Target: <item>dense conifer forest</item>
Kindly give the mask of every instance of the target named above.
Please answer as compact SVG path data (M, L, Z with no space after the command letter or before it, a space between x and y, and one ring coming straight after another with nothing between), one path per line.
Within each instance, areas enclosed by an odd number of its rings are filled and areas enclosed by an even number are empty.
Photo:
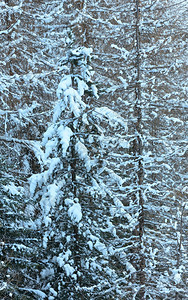
M108 300L188 300L188 192L187 163L188 145L187 60L188 4L186 0L82 0L1 0L0 7L0 299L5 300L48 300Z

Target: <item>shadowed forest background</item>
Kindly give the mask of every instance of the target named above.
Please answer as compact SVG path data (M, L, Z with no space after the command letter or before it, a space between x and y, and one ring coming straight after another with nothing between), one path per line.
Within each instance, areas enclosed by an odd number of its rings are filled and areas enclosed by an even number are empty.
M5 0L0 3L0 256L0 299L37 299L88 300L100 299L171 300L188 299L188 247L187 156L188 152L187 127L188 108L187 103L187 60L188 3L183 0L127 0L123 1L99 0L78 1L54 0Z

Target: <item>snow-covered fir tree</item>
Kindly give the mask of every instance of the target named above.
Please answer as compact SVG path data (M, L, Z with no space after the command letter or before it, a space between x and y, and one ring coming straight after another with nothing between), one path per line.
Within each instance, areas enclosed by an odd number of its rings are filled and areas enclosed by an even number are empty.
M41 245L42 261L45 267L40 271L41 290L53 299L81 299L85 297L92 299L96 296L104 296L106 300L118 293L118 275L117 259L113 258L115 251L115 244L109 242L116 237L116 230L110 219L114 216L114 210L121 210L113 185L118 187L122 186L122 178L111 168L107 158L107 152L115 149L120 136L106 135L107 127L126 130L126 123L121 116L106 107L95 107L94 98L98 98L96 88L91 80L92 70L89 64L91 52L91 48L78 48L68 53L68 62L70 66L70 73L62 77L57 90L58 101L54 107L53 119L43 137L39 154L42 169L41 173L35 174L30 178L30 190L32 196L38 204L38 216L36 223L41 233Z
M0 141L1 161L7 161L1 168L1 219L0 224L2 260L12 262L1 267L1 297L12 297L49 298L71 298L124 299L185 299L187 294L187 248L187 181L186 74L187 61L186 52L187 21L185 0L171 0L153 1L149 0L85 1L78 0L56 1L5 0L0 3L1 26L0 31ZM90 50L84 48L72 51L65 57L65 50L72 42L72 32L76 43L94 48L94 58L92 62L96 72L94 76L100 91L100 99L90 96L95 90L86 65ZM26 182L30 172L35 173L31 179L32 201L26 197L19 185ZM56 97L54 92L63 74L57 93L59 100L53 114L53 121L48 124L54 101ZM128 131L124 121L109 108L123 115L128 124ZM38 142L41 132L48 126L42 143ZM11 176L7 176L5 166L9 164ZM39 165L33 158L33 151L39 160ZM34 256L24 245L34 249ZM35 215L36 221L31 221ZM17 264L22 260L24 264Z

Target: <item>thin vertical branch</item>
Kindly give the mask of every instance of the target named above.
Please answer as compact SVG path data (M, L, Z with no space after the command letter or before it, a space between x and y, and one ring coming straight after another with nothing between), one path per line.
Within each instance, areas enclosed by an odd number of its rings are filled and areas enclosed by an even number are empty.
M73 135L71 145L71 160L70 164L71 168L71 175L72 187L72 191L75 199L76 197L77 199L77 187L76 182L77 164L75 146L76 142L75 137L75 130L74 125L72 120L71 128ZM77 281L80 285L81 283L81 278L79 274L80 272L81 267L79 243L79 231L78 226L77 224L73 224L74 236L75 239L74 244L74 258L77 269ZM71 66L72 82L72 87L76 86L75 85L74 76L74 62L71 62ZM74 113L72 111L71 115L73 121L74 119Z
M136 73L137 71L135 90L135 97L136 95L134 111L136 117L135 132L136 138L135 136L134 151L138 162L137 171L137 182L138 192L137 196L139 207L139 250L140 254L139 263L139 279L141 287L139 293L139 298L140 300L144 299L145 287L144 289L145 281L145 275L144 271L145 265L145 260L143 252L143 246L144 220L144 201L142 189L143 178L144 174L142 158L143 147L142 142L142 131L141 127L142 123L142 119L141 96L140 73L140 63L141 59L140 54L140 30L139 26L140 20L140 0L136 0L136 15L135 13L136 21Z

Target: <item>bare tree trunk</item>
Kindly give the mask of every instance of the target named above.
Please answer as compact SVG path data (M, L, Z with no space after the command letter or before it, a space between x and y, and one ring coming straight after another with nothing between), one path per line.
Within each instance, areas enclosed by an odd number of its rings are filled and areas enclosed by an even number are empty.
M144 172L143 168L142 155L143 150L142 137L142 128L141 130L142 123L142 119L141 96L140 73L140 32L139 28L140 14L140 0L136 0L136 73L137 71L135 90L136 101L135 102L134 113L136 117L135 132L135 138L133 147L137 163L138 163L137 168L136 180L137 188L137 199L139 206L139 220L138 218L139 226L139 233L138 231L139 237L139 279L141 288L138 294L140 300L145 299L144 295L145 291L144 284L145 286L145 276L144 272L145 264L145 260L143 252L143 246L144 220L144 202L142 188Z

